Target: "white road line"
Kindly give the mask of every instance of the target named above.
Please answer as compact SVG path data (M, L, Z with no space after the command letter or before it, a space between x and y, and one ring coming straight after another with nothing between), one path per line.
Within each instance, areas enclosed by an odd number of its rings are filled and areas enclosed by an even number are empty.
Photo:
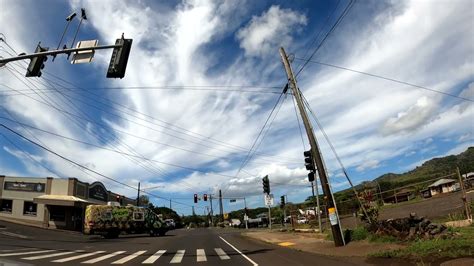
M59 263L66 262L79 259L88 257L92 256L106 252L107 251L97 251L95 252L87 253L71 257L60 259L52 261L52 262Z
M218 237L222 240L236 251L241 255L255 266L258 266L258 264L252 260L247 256L240 251L236 248L223 238L220 236Z
M97 258L82 262L80 263L87 264L91 264L108 259L115 256L119 255L126 252L127 251L118 251L116 252L102 256Z
M185 252L185 250L178 250L175 255L170 262L171 263L181 263L182 260L184 256Z
M27 260L35 260L47 258L60 256L65 255L66 255L79 252L83 252L83 250L75 250L77 251L72 251L56 253L43 255L22 258L22 259Z
M153 255L149 257L149 258L142 262L142 264L152 264L162 256L160 255L162 255L167 251L165 250L160 250L158 251Z
M0 257L14 256L21 255L35 254L51 252L55 251L57 250L41 250L39 251L22 252L12 253L0 254Z
M220 248L215 248L215 250L217 254L220 258L222 260L227 260L231 258L226 254L224 250Z
M206 254L205 255L205 250L203 249L197 249L196 252L196 261L199 262L207 261Z
M25 239L29 238L28 237L23 235L10 232L6 232L8 231L4 232L3 231L1 232L0 233L1 234L8 236L20 238Z
M122 264L127 262L145 253L147 251L145 250L141 250L143 251L139 251L134 253L119 260L112 262L112 264Z

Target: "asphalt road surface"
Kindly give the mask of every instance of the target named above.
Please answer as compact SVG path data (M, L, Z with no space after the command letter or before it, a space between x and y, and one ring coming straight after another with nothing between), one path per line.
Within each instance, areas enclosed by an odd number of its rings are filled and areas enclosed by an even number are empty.
M112 264L123 265L171 264L182 265L309 265L360 265L366 262L322 256L258 242L241 237L238 230L231 230L206 228L200 229L184 229L169 231L165 237L151 237L144 235L134 235L122 236L117 239L107 239L97 236L86 236L79 233L43 229L14 224L0 221L0 265L108 265Z

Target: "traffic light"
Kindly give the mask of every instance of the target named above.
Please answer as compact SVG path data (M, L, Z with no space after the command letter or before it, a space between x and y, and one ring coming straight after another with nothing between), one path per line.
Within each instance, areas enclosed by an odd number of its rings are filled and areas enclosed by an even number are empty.
M194 194L194 203L197 203L198 201L198 195L196 194Z
M203 200L206 201L207 201L208 197L208 195L207 194L203 194Z
M122 47L114 48L109 65L106 77L109 78L122 78L124 77L127 64L131 48L132 43L132 39L124 39L122 35L122 38L116 40L115 45L122 45Z
M308 172L308 178L309 182L313 182L315 179L315 173L314 172L310 172L309 174Z
M268 175L266 176L262 179L263 188L263 192L266 194L270 194L270 187Z
M27 71L25 76L28 77L41 77L42 73L41 71L44 67L44 62L48 60L46 55L41 55L43 56L38 56L31 59L30 63L28 66ZM39 42L35 50L35 53L48 51L50 49L46 47L41 47Z
M285 200L285 196L283 196L285 195L281 196L280 204L281 208L284 208L286 204Z
M307 150L309 151L304 151L305 161L305 165L306 169L311 171L315 171L314 161L311 152L311 150Z

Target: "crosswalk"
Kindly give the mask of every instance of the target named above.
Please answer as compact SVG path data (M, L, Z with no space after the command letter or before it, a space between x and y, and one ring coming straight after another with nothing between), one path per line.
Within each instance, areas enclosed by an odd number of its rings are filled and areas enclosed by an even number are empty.
M41 260L50 260L51 265L63 263L86 264L104 263L108 264L121 265L125 264L129 262L145 264L164 263L177 264L182 263L184 258L193 260L198 263L207 262L209 256L215 257L222 261L231 259L227 253L221 248L214 248L206 253L206 249L198 249L189 251L182 249L174 251L162 250L153 251L143 250L128 252L124 250L112 251L99 250L95 251L75 250L66 250L44 249L41 250L29 249L8 250L0 251L0 258L5 257L17 257L22 260L32 261Z

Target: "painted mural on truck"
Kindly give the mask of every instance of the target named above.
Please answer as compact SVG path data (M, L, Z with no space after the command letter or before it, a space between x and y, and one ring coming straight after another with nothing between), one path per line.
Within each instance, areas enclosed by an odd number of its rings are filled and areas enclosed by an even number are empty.
M168 229L166 224L159 216L149 209L147 208L132 206L120 206L98 205L90 205L86 207L85 215L84 234L96 234L110 236L118 236L118 234L122 232L129 233L149 233L152 235L164 235Z

